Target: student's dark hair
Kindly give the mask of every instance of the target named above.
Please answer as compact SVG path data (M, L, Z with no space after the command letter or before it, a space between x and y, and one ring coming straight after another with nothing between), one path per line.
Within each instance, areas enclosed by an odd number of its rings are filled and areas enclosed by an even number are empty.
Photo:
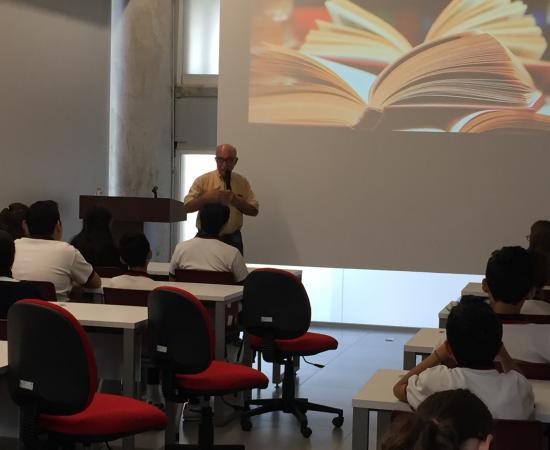
M460 303L465 304L477 304L486 302L489 298L487 296L469 295L462 295L460 299Z
M499 319L488 304L481 302L469 302L465 303L461 302L450 311L446 327L449 346L459 366L477 369L484 369L493 367L493 361L502 344L502 325Z
M494 300L510 304L517 304L524 299L535 284L535 273L533 259L529 252L524 248L517 246L509 246L493 252L487 263L485 276L491 293Z
M27 224L31 237L42 238L46 238L51 237L54 231L56 223L60 221L60 217L58 205L55 201L49 200L39 201L32 204L27 212L26 219Z
M0 229L4 230L12 235L13 239L17 239L25 236L25 232L23 228L22 223L25 218L29 208L22 203L15 202L11 204L0 212Z
M15 251L15 247L13 238L10 233L0 230L0 276L8 277L12 277L11 269L14 261Z
M230 213L229 207L219 203L206 203L199 209L199 218L201 226L201 232L207 234L207 235L218 236L221 230L228 220Z
M130 233L127 233L120 238L119 245L119 249L122 260L130 267L143 267L146 263L148 254L150 250L150 243L144 234L140 232L134 232Z
M465 389L458 389L438 392L425 399L419 406L416 412L399 416L393 423L391 428L385 437L381 446L383 450L458 450L469 439L485 440L492 431L493 423L491 414L487 407L476 395Z

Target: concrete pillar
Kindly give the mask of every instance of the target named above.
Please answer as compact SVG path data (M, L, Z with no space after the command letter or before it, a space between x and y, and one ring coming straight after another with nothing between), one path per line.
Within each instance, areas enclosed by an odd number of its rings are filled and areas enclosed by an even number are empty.
M108 189L109 195L134 196L152 196L151 188L158 186L158 197L172 197L174 82L174 4L172 0L153 1L149 0L112 0L111 25L112 29L111 48L109 183ZM152 243L154 260L168 260L170 252L170 227L166 225L146 225L146 233Z

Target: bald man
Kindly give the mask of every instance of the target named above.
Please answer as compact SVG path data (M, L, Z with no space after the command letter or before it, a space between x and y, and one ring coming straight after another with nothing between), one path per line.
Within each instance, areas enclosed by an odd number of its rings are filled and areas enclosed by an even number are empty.
M243 254L243 246L241 230L243 222L243 214L252 216L256 216L259 211L259 204L253 192L247 179L233 170L238 161L236 148L228 143L217 146L215 159L218 169L200 176L194 182L184 200L184 207L186 212L193 212L199 210L205 203L220 203L230 207L230 218L223 228L220 235L222 241L237 248ZM200 229L198 221L196 226Z

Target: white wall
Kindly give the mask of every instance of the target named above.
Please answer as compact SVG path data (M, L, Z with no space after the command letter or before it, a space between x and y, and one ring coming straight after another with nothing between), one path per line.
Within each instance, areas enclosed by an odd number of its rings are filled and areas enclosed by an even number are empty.
M15 200L31 204L34 200L51 199L59 202L65 228L64 238L69 239L81 227L78 218L78 195L93 194L99 185L105 193L107 181L110 44L110 0L0 0L0 152L3 162L0 183L0 207Z

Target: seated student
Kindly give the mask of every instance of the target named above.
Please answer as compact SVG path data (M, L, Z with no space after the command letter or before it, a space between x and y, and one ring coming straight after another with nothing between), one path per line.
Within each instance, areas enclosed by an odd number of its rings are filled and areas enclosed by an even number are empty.
M153 289L158 285L147 275L147 267L152 255L149 241L142 232L126 233L120 240L119 247L121 258L128 266L128 270L126 274L111 278L109 283L109 287L125 289Z
M241 253L235 248L219 240L219 234L229 217L229 208L225 205L214 203L206 203L199 211L199 217L201 228L196 237L178 244L175 249L169 267L170 277L174 277L176 269L184 269L227 272L232 272L236 282L241 282L247 277L248 271Z
M15 247L13 238L8 232L0 230L0 319L6 319L9 307L18 300L23 299L42 299L42 296L38 289L31 284L19 281L12 278L12 266L14 261L15 251Z
M518 246L514 247L505 247L492 253L487 264L485 278L482 283L484 291L488 293L493 310L505 320L507 315L515 323L503 323L503 341L511 356L517 360L538 363L550 363L550 325L543 324L521 323L521 317L517 317L520 313L527 314L541 314L540 304L547 305L547 303L526 299L531 298L534 291L533 282L533 267L532 260L528 251Z
M122 267L118 250L111 232L110 227L112 216L109 210L100 206L94 206L87 214L83 221L83 228L78 234L74 236L70 243L79 250L86 260L94 267L108 266L113 267Z
M92 267L83 257L79 251L71 245L61 241L62 227L57 203L49 200L35 202L29 209L26 219L26 223L30 236L15 240L16 253L12 271L15 278L22 280L50 281L55 285L58 300L67 300L73 284L92 289L101 287L101 280Z
M440 449L457 450L489 450L493 437L492 433L493 419L489 410L477 396L465 389L458 389L438 392L425 399L414 413L399 416L392 424L381 445L382 450Z
M469 389L485 403L495 418L525 420L533 414L534 398L532 388L528 380L518 371L502 343L502 326L499 319L487 304L477 303L460 303L452 309L447 322L447 340L422 362L408 372L394 387L394 393L399 400L408 402L414 409L429 396L436 392L451 389ZM504 373L499 373L494 366L494 360L498 353ZM456 363L456 367L452 368L445 366Z
M11 204L0 212L0 229L4 230L11 234L14 240L26 236L28 233L24 221L28 208L25 204L15 202Z

